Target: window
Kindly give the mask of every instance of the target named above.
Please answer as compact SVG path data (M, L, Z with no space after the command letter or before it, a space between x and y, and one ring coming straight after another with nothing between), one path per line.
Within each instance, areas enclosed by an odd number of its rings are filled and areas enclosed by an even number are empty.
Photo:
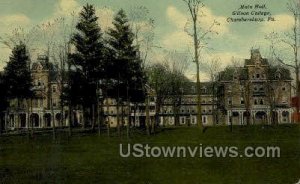
M57 86L52 86L52 92L55 93L57 88L55 87Z
M203 124L206 124L207 122L207 117L206 116L202 116L202 120Z
M43 99L41 99L40 102L40 107L43 107Z
M195 86L192 86L192 93L196 93Z
M258 78L260 78L260 74L256 74L256 78L260 79Z
M277 73L275 77L276 79L280 79L281 78L281 74L279 73Z
M183 117L180 118L180 123L183 124L185 124L185 118Z
M263 99L260 100L260 105L263 105L264 103Z
M230 96L228 99L228 104L231 105L232 104L232 100Z
M254 99L254 104L257 105L258 103L257 99Z
M285 91L287 89L284 87L282 87L282 91Z
M56 107L57 105L57 99L52 99L52 103L53 107Z
M287 103L287 97L282 97L282 103Z
M241 104L244 104L244 99L245 98L241 97Z
M196 124L195 117L192 117L191 119L191 123L194 124Z

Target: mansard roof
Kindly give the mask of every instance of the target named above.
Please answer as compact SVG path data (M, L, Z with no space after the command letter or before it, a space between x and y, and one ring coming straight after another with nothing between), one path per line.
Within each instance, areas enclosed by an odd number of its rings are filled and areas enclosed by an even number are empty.
M219 73L219 80L222 81L231 81L235 79L240 80L247 80L248 78L248 69L245 67L226 67L224 70Z
M260 50L258 49L251 49L251 55L250 59L245 59L245 66L254 65L256 65L258 63L260 65L269 65L268 60L266 58L262 58L261 53L260 55Z
M280 65L276 66L269 66L268 69L268 78L271 80L292 80L291 74L290 70L282 66L278 66Z
M228 67L219 73L219 80L222 81L232 81L236 79L237 80L247 80L248 78L248 71L247 67ZM279 65L275 66L269 65L270 66L266 67L267 79L270 80L292 80L290 70L284 67Z
M45 71L49 72L50 81L53 82L57 81L57 80L59 76L59 71L57 65L52 64L54 63L49 62L48 57L43 55L39 55L41 56L38 56L37 61L32 63L32 65L31 70L33 71L37 71L37 72L41 71Z
M201 95L209 95L213 94L213 90L214 86L212 82L201 82L200 85L201 91ZM184 89L183 94L188 95L196 95L197 93L197 83L195 82L191 82L187 83L186 87Z
M252 59L245 59L245 64L246 66L251 65L255 65L255 61ZM269 65L268 60L265 58L261 58L260 61L261 65Z

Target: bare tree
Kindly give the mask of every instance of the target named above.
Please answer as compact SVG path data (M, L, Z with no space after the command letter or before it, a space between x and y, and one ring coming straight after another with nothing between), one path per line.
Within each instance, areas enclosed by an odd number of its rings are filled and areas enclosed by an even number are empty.
M288 67L294 71L296 83L295 81L295 92L298 99L300 102L300 80L299 82L300 72L299 54L300 46L300 2L296 0L290 0L287 4L287 8L293 17L293 25L291 29L291 30L284 32L283 35L274 31L267 35L266 34L266 39L270 41L270 47L272 54L280 64L284 65ZM285 59L283 55L287 56L288 55L293 56ZM288 50L289 53L281 54L285 52L286 51L283 50ZM297 114L299 111L299 106L297 106ZM281 46L281 48L277 47Z
M169 92L169 101L170 99L172 105L175 123L175 125L179 125L179 116L181 105L182 105L183 95L187 88L189 84L188 85L189 80L187 79L185 75L184 75L189 65L188 59L186 53L181 53L174 51L173 51L166 54L164 62L168 69L170 77L169 78L170 91Z
M149 10L144 6L139 6L137 7L132 7L130 11L128 16L130 21L131 27L134 34L135 40L135 44L137 47L139 51L140 57L143 61L144 66L151 50L153 46L154 36L154 31L155 27L154 20L153 18L149 17Z
M196 69L197 75L196 73L197 93L197 125L202 126L201 105L201 96L200 75L200 65L199 58L201 54L201 50L205 48L207 48L207 42L204 40L212 33L217 33L212 29L217 25L219 25L219 23L215 21L206 29L203 29L200 25L200 20L202 15L203 17L202 10L204 6L204 5L201 0L183 0L186 4L188 8L191 18L191 22L187 22L192 24L191 25L191 30L190 30L188 25L185 29L185 30L189 36L193 37L194 53L194 57L193 61L196 65Z
M216 89L218 85L218 74L221 70L221 62L220 58L213 58L208 62L207 62L206 66L207 72L209 76L209 79L211 83L212 87L212 109L213 119L213 123L215 123L219 121L218 117L217 104L217 93Z

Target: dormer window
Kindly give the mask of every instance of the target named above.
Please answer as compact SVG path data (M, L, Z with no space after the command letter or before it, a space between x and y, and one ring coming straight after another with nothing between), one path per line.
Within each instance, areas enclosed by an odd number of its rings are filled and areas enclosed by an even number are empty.
M195 87L196 86L192 86L192 93L195 93L196 92Z
M258 104L257 99L254 99L254 104L257 105Z
M263 105L264 103L263 99L260 100L260 105Z
M275 78L278 79L280 79L281 78L281 74L280 73L276 73L276 74Z
M244 99L245 98L241 97L241 104L244 104Z

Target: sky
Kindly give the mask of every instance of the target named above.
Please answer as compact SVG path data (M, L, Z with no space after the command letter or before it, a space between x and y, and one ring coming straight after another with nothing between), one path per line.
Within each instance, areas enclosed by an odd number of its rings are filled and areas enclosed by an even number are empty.
M97 13L100 25L106 28L111 26L111 22L114 15L121 8L128 12L132 9L139 6L145 6L149 11L149 17L153 18L155 22L155 38L154 43L160 49L154 49L149 60L158 60L162 57L160 50L166 50L182 52L192 54L192 39L184 30L190 17L186 4L181 0L77 0L0 0L0 36L4 37L12 31L16 27L22 27L28 30L36 25L41 24L59 17L69 17L72 11L79 12L82 6L88 3L93 4L96 8ZM265 39L265 35L273 31L282 32L289 30L293 24L293 19L287 10L286 5L289 0L203 0L204 6L201 13L206 16L202 16L200 21L204 33L214 20L221 24L212 29L219 34L212 34L207 42L210 49L203 51L202 60L208 62L213 58L219 58L223 68L231 63L232 57L241 59L250 58L250 48L259 48L264 58L269 56L269 42ZM232 15L233 11L237 11L241 5L250 5L254 7L258 4L266 7L240 11L256 11L269 12L267 16L254 16L265 18L272 17L276 21L250 22L228 22L228 17L240 17ZM0 55L0 70L9 59L10 49L1 44ZM195 68L192 63L187 72L188 77L193 79L195 72ZM209 76L203 71L200 79L207 80ZM250 19L253 15L243 16Z

